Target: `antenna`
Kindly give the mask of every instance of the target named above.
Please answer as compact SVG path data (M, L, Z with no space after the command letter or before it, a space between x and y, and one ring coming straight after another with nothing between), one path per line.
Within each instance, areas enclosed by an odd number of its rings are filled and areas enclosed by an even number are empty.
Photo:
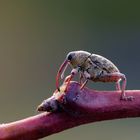
M61 78L63 78L64 77L64 73L68 65L68 60L66 58L65 61L61 65L57 73L57 76L56 76L56 87L58 89L58 91L60 91L60 89L59 89L59 78L61 73L61 74ZM62 73L62 74L61 74Z

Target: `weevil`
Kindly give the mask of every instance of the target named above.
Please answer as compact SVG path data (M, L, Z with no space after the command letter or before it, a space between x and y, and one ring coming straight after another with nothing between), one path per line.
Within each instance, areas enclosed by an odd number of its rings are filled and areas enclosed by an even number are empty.
M90 80L96 82L115 82L116 86L116 90L121 90L121 98L119 99L126 100L133 100L134 97L132 96L126 96L125 93L126 86L127 80L124 74L119 71L119 70L111 61L104 57L100 55L91 53L84 51L72 51L67 54L66 58L60 67L57 74L56 79L56 86L59 91L59 78L61 75L61 79L63 79L64 75L64 73L68 65L72 66L72 70L70 74L67 78L67 84L66 91L68 87L70 82L75 75L75 74L79 73L80 75L79 83L81 84L81 91L86 84L87 84L88 80ZM120 86L120 82L122 79L122 86ZM82 80L85 79L84 81Z

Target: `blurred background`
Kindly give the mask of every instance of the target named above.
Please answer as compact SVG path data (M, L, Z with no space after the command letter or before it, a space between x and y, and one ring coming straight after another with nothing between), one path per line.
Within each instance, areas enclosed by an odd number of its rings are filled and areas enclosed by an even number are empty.
M0 123L12 122L30 116L37 114L36 107L46 98L50 97L55 89L55 78L58 68L65 58L67 53L74 50L83 50L102 55L113 61L117 65L121 72L125 74L128 80L127 89L140 89L139 82L140 84L140 73L139 75L140 67L140 20L140 9L139 7L140 3L136 0L131 1L121 0L68 0L39 0L1 0L0 3L0 113ZM125 140L123 139L132 140L140 140L140 119L127 119L99 122L70 129L65 131L48 137L41 140L70 140L72 139L89 140L93 139L98 140ZM106 84L89 82L88 87L100 90L114 90L115 88L114 84L104 83ZM69 70L67 74L71 71Z

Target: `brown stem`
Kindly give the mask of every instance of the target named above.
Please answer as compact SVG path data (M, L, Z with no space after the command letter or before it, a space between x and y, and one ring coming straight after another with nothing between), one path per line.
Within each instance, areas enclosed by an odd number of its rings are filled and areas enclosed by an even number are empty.
M38 110L52 110L55 112L49 113L45 112L35 116L27 118L23 120L18 121L7 124L4 124L0 125L0 140L35 140L55 133L83 124L98 121L116 119L120 118L133 117L140 117L140 90L132 90L126 91L126 94L129 95L133 96L136 98L132 101L126 101L120 100L120 91L99 91L91 90L87 88L80 90L80 87L78 83L74 82L72 82L69 87L67 93L62 92L63 87L62 89L61 87L61 92L55 92L53 96L49 99L45 100L38 108Z

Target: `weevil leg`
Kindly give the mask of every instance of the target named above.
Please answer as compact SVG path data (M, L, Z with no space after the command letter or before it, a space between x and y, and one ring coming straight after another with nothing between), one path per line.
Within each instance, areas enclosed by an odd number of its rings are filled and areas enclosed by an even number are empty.
M120 83L121 79L119 79L116 83L116 90L121 90Z
M72 75L67 76L65 80L65 83L67 83L65 90L65 92L66 92L70 83L70 82L72 79L74 75L70 74Z
M84 83L81 85L80 89L82 90L88 82L88 79L86 79Z
M83 74L86 79L82 85L81 84L80 90L81 88L81 91L88 82L88 78L89 80L91 76L90 75L87 71L83 71L85 72Z
M121 74L119 74L122 80L123 80L122 83L122 89L121 100L126 100L127 102L127 100L131 101L135 98L132 96L126 96L125 92L127 80L125 76L126 75L119 73Z
M80 87L81 90L84 88L88 81L88 79L86 79L82 84ZM74 99L75 102L77 100L79 96L77 95Z
M81 86L83 82L83 75L84 74L80 73L79 82Z
M70 75L69 75L65 81L67 81L67 83L65 91L66 92L70 83L70 82L73 78L76 73L77 75L77 73L79 69L77 68L72 70Z
M124 74L117 72L115 73L108 73L104 75L102 75L99 77L97 78L101 81L106 82L115 82L121 79L122 81L122 87L121 88L119 87L119 83L115 83L118 84L116 86L118 90L120 88L121 90L121 100L126 100L127 102L127 100L131 101L135 98L132 96L126 96L125 92L127 80Z

